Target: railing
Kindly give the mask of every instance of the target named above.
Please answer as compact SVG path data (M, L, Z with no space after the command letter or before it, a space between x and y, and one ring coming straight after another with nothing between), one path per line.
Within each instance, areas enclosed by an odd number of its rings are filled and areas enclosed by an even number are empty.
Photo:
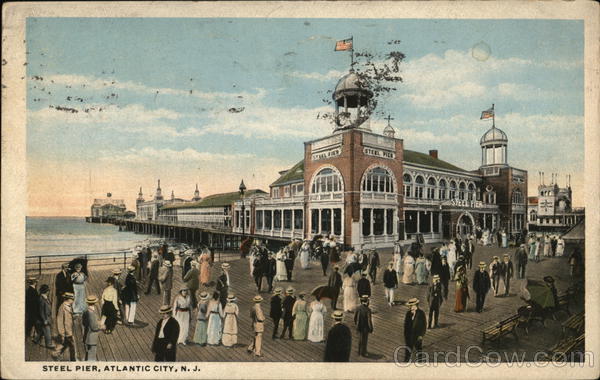
M111 265L122 262L124 270L127 266L127 258L132 256L132 249L124 249L115 251L103 252L81 253L60 254L50 255L25 256L26 272L38 271L37 272L39 276L44 271L59 271L63 263L67 263L73 259L82 257L88 260L88 264L91 261L97 262L97 265Z

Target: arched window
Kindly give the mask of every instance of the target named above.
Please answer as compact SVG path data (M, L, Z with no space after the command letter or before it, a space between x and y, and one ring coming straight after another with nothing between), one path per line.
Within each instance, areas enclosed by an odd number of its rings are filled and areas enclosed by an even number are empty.
M314 178L312 183L311 190L312 193L323 193L338 192L343 191L343 188L340 174L336 171L330 168L325 168L320 171Z
M515 204L523 204L524 202L523 195L520 189L516 189L513 191L512 198L512 203Z
M427 199L434 199L435 197L435 191L436 181L433 177L429 177L427 183Z
M403 184L404 182L403 189L403 193L406 198L410 198L412 195L412 177L408 174L404 174L403 177Z
M439 199L443 200L446 199L447 189L447 184L445 180L443 179L442 178L439 182Z
M363 179L362 187L362 191L374 192L393 193L395 192L395 182L391 174L385 169L380 167L376 167L368 171L365 175Z
M456 190L457 186L455 181L453 179L450 183L449 199L455 199L456 197Z
M460 182L459 187L459 198L460 200L464 200L465 199L466 185L464 182Z
M421 175L417 176L415 180L416 184L415 189L415 198L420 199L424 198L423 197L423 195L424 179Z
M473 183L470 183L468 186L468 187L467 199L470 201L475 200L475 187Z
M486 193L484 195L484 202L490 204L495 204L496 202L496 193L493 191L486 191Z
M532 222L536 222L537 218L537 212L534 210L532 210L529 215L529 221Z

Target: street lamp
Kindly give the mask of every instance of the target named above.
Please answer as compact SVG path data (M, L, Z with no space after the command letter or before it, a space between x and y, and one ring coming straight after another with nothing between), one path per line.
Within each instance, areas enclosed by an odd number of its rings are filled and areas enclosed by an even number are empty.
M245 234L245 226L246 222L245 213L244 194L246 189L242 178L242 180L239 186L239 193L241 197L242 204L241 209L242 215L241 219L242 223L242 241Z

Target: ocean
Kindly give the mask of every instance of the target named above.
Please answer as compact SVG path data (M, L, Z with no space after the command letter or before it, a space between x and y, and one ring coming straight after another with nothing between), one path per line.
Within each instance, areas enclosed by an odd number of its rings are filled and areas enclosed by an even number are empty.
M86 223L85 218L81 217L26 217L26 256L43 256L67 254L85 254L116 251L130 249L152 236L137 234L130 232L120 232L117 225L108 224Z

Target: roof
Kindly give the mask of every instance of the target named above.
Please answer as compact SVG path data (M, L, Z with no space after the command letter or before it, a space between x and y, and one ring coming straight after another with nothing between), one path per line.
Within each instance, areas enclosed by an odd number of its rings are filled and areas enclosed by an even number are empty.
M508 140L506 133L499 129L494 127L492 127L483 135L480 141L480 145L481 144L492 142L507 142Z
M284 173L281 177L271 184L271 186L275 186L298 181L304 179L304 160L302 160L296 164L290 169L284 172Z
M347 94L351 95L360 93L364 94L368 97L372 97L373 93L368 89L368 86L355 72L351 71L351 72L343 76L338 82L332 95L333 99L339 99L343 94Z
M528 203L531 204L538 204L539 200L540 199L536 196L530 196L532 197L528 197Z
M237 190L236 192L223 193L210 195L205 197L201 201L178 203L174 203L164 206L163 209L190 208L198 208L228 206L242 198ZM245 197L257 194L266 194L266 192L262 190L258 189L253 189L245 191Z
M435 168L457 171L466 172L468 171L451 164L447 162L433 157L428 154L418 152L409 150L404 150L404 157L403 162L427 166Z
M566 240L579 240L583 241L585 238L585 219L582 219L563 235L563 239Z

